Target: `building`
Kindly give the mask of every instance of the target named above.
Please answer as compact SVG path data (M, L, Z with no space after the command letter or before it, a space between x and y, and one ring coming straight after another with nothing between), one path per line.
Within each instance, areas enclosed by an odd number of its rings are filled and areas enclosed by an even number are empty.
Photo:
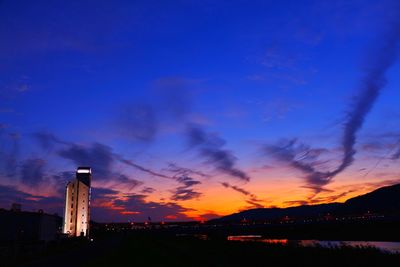
M63 233L67 234L70 236L82 236L89 237L90 219L90 194L91 190L90 186L91 182L91 167L78 167L76 174L76 178L72 181L67 184L66 188L65 203L65 207L63 229Z
M19 205L19 210L4 210L0 209L0 242L13 241L22 241L20 242L28 241L32 242L39 241L49 241L57 239L57 237L61 230L62 218L55 214L56 215L47 214L42 211L35 212L21 211L21 205Z
M11 210L12 211L16 212L20 212L21 210L21 204L17 203L12 203Z

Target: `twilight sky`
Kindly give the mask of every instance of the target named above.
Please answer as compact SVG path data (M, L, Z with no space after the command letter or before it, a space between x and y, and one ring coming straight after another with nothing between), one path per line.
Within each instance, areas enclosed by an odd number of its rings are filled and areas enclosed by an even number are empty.
M62 214L65 184L73 178L76 166L92 166L92 218L97 221L144 221L150 216L153 221L207 219L254 207L280 207L341 201L383 186L400 182L400 64L397 56L400 51L400 4L397 0L389 1L214 1L186 0L164 1L23 1L0 0L0 208L9 208L12 202L22 203L24 211L42 209L46 212Z

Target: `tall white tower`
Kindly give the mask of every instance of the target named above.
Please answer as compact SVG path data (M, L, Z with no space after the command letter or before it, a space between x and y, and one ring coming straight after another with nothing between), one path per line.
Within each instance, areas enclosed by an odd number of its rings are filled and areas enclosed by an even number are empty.
M65 208L64 216L63 233L67 234L70 236L89 236L90 220L90 196L91 190L90 186L91 182L91 167L78 167L76 173L76 178L68 183L66 187Z

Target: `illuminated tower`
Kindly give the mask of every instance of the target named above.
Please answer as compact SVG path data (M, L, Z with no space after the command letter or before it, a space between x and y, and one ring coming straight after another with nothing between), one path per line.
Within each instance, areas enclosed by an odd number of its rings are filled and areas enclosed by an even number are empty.
M89 236L90 208L90 196L91 188L90 190L91 178L91 167L78 167L76 174L76 178L68 183L66 187L65 208L64 217L63 232L71 236Z

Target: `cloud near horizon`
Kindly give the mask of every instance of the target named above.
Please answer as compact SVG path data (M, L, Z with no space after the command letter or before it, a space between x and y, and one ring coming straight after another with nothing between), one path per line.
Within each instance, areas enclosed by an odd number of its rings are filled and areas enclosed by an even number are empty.
M258 199L256 195L238 186L234 185L232 185L226 182L222 182L221 184L223 187L232 189L237 192L245 196L246 198L246 203L250 204L250 207L246 207L249 208L264 208L265 206L264 202L265 201Z
M117 191L104 188L96 188L94 191L95 196L92 209L99 221L147 221L149 217L153 222L180 220L188 220L192 219L185 214L189 209L185 208L174 202L155 202L146 200L147 195L143 194L121 194Z

